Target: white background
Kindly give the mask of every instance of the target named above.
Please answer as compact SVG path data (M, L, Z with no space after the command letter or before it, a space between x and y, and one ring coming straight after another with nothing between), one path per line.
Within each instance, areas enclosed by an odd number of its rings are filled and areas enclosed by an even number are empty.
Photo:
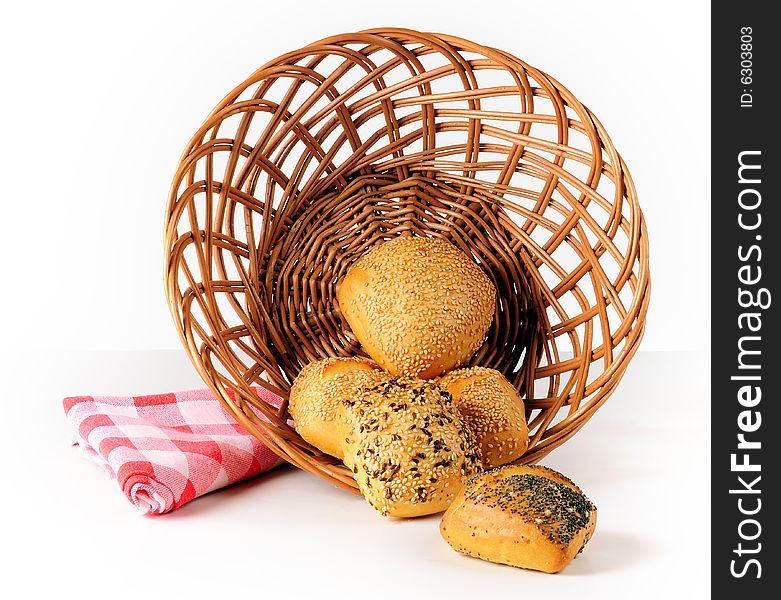
M15 561L0 586L55 589L58 595L177 597L285 590L327 590L361 580L349 568L354 564L386 582L367 589L366 595L440 593L451 598L480 590L505 595L529 591L544 597L659 597L704 597L708 583L708 474L709 220L709 4L705 2L431 2L158 2L129 3L18 3L4 10L0 47L2 204L0 330L3 339L4 451L11 452L11 488L3 488L0 508L10 519ZM163 295L163 214L171 175L186 141L219 99L261 64L283 52L334 33L378 26L402 26L450 33L507 50L557 78L598 115L631 169L650 232L653 293L643 348L617 393L580 434L546 461L573 477L600 506L600 527L586 552L560 577L547 577L461 558L438 539L435 520L389 524L337 490L305 474L287 471L200 499L171 517L144 520L134 514L99 471L71 451L59 402L64 394L163 392L198 383L180 352L148 352L180 348ZM389 574L376 566L387 562L395 569Z
M215 104L260 65L286 51L334 33L386 25L447 32L507 50L560 80L601 119L631 169L650 231L653 292L644 350L704 350L709 347L709 206L709 4L704 2L481 2L462 5L458 1L330 2L157 2L146 3L16 3L0 37L4 91L0 97L4 118L0 165L4 175L2 255L10 305L3 313L3 338L15 348L179 349L163 293L163 216L171 177L183 147Z

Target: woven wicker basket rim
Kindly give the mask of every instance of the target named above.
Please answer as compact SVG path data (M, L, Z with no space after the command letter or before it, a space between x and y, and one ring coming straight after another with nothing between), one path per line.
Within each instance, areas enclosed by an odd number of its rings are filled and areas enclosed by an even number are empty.
M250 388L258 384L286 398L292 380L303 365L319 357L364 354L339 314L335 291L348 266L374 245L397 235L425 235L446 238L472 256L497 286L499 308L486 342L469 363L497 367L519 388L525 399L531 434L529 449L520 462L536 462L574 435L615 390L642 339L650 294L647 230L630 173L600 121L558 81L506 52L453 36L390 28L330 36L265 63L223 98L186 145L172 182L166 217L166 293L177 330L197 371L239 422L281 457L346 489L357 489L350 471L300 438L288 419L286 400L277 408L262 401Z

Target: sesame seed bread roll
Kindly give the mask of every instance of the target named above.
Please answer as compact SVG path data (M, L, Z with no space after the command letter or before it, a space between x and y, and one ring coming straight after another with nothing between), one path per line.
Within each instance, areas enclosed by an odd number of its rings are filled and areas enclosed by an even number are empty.
M470 430L465 425L453 403L450 394L434 382L408 378L389 378L369 388L359 398L344 401L353 413L353 430L346 441L344 462L353 472L362 494L374 508L384 515L396 517L414 517L442 512L449 506L465 479L483 470L479 448Z
M479 474L468 480L444 515L440 527L441 535L458 552L493 562L552 573L562 570L584 547L593 534L596 523L596 508L573 482L556 471L540 466L509 465Z
M528 447L528 430L523 401L515 387L498 371L483 367L473 367L453 371L444 375L438 382L451 393L455 404L467 425L475 436L480 447L484 468L489 469L507 464L521 457Z
M349 269L337 292L337 297L342 315L365 350L378 365L392 374L426 379L435 377L465 363L484 342L496 309L496 291L488 276L472 259L447 241L436 238L402 236L380 244L356 261Z
M288 411L295 423L295 428L302 438L325 453L343 459L344 439L350 428L351 415L345 411L344 400L358 397L364 387L374 385L383 376L376 366L366 360L355 358L327 358L306 365L298 375L290 390Z

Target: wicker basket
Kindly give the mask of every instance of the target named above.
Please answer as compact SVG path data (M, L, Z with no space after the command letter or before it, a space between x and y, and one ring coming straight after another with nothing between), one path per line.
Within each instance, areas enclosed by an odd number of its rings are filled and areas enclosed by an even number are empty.
M242 423L284 459L350 490L357 488L349 470L300 439L288 420L285 402L277 409L261 401L250 386L259 384L285 397L302 365L321 357L363 354L340 315L335 291L350 264L378 242L399 235L443 236L474 257L494 281L499 296L497 313L487 340L471 362L502 370L524 394L532 439L522 462L535 462L574 435L615 389L642 337L649 296L648 244L644 221L627 168L598 119L556 80L506 53L451 36L385 28L330 37L266 63L220 102L190 141L176 170L168 203L166 233L168 301L181 338L200 375Z

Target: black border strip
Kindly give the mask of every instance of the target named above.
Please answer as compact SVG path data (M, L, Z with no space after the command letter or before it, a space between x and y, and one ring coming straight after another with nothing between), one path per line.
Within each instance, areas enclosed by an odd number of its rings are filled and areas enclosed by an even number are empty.
M778 486L776 470L781 433L778 413L781 369L776 348L779 338L775 291L781 292L777 284L781 257L781 223L778 181L780 173L777 133L780 111L775 108L779 101L772 91L781 73L778 43L781 32L771 14L772 2L712 3L712 191L711 196L712 218L712 533L711 574L712 596L759 599L781 597L780 566L776 565L780 503L772 488ZM686 149L678 154L685 161Z

